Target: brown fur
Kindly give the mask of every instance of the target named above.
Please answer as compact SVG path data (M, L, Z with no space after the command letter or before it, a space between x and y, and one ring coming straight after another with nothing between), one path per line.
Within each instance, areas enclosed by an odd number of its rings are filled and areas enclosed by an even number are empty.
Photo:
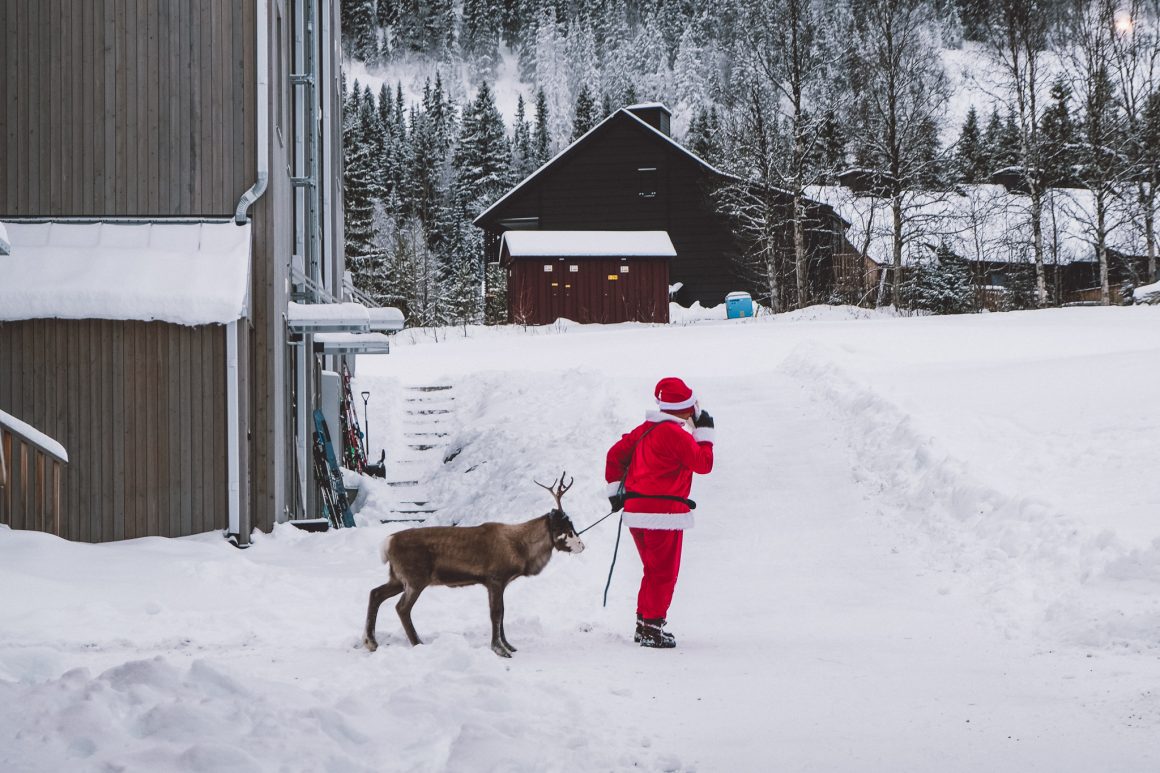
M410 612L421 592L428 586L462 587L480 584L488 589L492 628L491 648L500 656L509 657L516 650L507 642L503 627L503 591L514 578L539 574L551 559L553 549L568 550L566 539L577 536L571 523L561 511L554 512L520 524L487 523L473 527L423 527L404 530L389 537L382 548L382 559L389 564L389 582L370 591L364 643L371 652L378 648L374 633L379 608L386 599L402 593L396 608L411 645L421 644L411 619Z

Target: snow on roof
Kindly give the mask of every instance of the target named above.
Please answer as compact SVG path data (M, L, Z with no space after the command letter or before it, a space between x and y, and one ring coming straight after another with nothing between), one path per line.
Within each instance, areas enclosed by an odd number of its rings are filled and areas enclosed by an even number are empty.
M486 216L530 182L597 131L618 116L623 115L640 125L707 169L719 175L728 176L688 150L664 133L647 123L631 112L629 108L620 108L612 113L562 150L497 200L474 219L473 223L478 225ZM644 105L635 105L632 107L641 107Z
M31 426L0 409L0 425L34 445L38 446L51 455L64 462L68 462L67 452L62 444Z
M357 302L303 304L292 301L288 303L286 315L288 324L293 332L329 333L345 331L359 333L370 331L396 331L404 328L404 316L399 309L392 307L369 307Z
M595 257L599 256L618 257L676 257L676 251L666 231L529 231L518 230L504 232L500 249L502 254L505 247L511 257Z
M157 221L139 224L103 223L7 223L12 255L0 256L0 320L21 320L38 318L152 320L187 325L226 324L247 314L251 240L250 225L236 226L232 221L180 223Z
M648 102L635 104L627 106L623 109L629 110L644 109L661 109L668 113L672 114L663 103L653 101L655 102Z
M11 248L7 232L3 223L0 221L0 256L6 255L10 254Z
M972 261L1000 263L1033 263L1029 195L1009 192L1002 185L962 185L959 192L906 192L903 198L904 224L904 266L932 258L941 244L959 256ZM1042 226L1046 262L1063 264L1095 261L1094 203L1090 190L1052 189L1045 193ZM893 233L889 198L854 192L843 186L812 186L805 191L809 197L828 204L851 225L846 234L850 243L880 265L892 264ZM1142 229L1120 212L1111 213L1107 246L1125 254L1139 255L1145 251Z

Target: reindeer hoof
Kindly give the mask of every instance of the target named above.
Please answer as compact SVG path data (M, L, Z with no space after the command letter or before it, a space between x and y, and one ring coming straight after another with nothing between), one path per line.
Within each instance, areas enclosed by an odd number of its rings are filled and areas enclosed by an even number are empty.
M500 644L493 644L492 649L498 656L507 658L511 658L512 656L511 652Z
M373 638L368 636L364 636L363 643L368 651L373 652L377 650L378 646L377 642Z

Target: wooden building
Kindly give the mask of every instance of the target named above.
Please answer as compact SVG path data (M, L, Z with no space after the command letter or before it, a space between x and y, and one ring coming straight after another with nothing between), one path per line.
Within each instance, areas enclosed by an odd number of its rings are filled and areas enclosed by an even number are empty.
M737 182L674 141L669 135L669 112L663 105L652 103L619 109L490 206L473 223L484 231L485 258L492 263L501 260L501 241L504 233L527 230L550 231L659 231L668 234L677 254L669 260L670 282L681 285L673 300L688 305L697 300L705 305L720 305L730 291L751 290L757 298L768 294L739 260L745 251L727 217L721 214L711 195L722 183ZM818 224L808 234L812 276L822 283L831 281L833 252L840 246L845 223L824 205L810 201L809 207ZM770 195L783 197L789 212L789 195L775 190ZM521 300L509 293L509 307ZM787 218L786 243L791 244Z
M609 323L631 321L668 323L669 263L677 254L665 232L595 231L509 231L503 235L500 251L500 262L509 269L509 322L519 324L550 324L560 317L582 323Z
M61 442L71 461L62 471L63 537L94 541L223 529L244 546L252 529L313 513L306 417L314 405L320 360L310 336L291 335L285 319L291 299L322 302L343 300L344 248L342 228L339 5L331 0L124 1L6 0L0 6L0 220L8 224L12 256L0 256L0 286L37 287L27 260L41 247L46 272L57 271L77 249L106 255L68 285L81 297L86 283L107 293L94 303L46 298L41 305L0 307L0 408ZM195 268L227 251L239 304L204 315L176 316L135 301L143 285L173 293L177 306L215 293L197 282L215 280L195 270L154 275L177 248Z

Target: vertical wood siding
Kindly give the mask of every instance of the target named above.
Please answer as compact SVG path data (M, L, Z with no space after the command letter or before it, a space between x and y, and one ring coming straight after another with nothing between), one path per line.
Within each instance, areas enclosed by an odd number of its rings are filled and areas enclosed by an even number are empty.
M227 215L255 177L253 116L254 82L254 2L139 0L0 0L0 175L0 216L116 215L120 216Z
M512 262L509 275L509 319L516 324L550 324L561 317L582 323L613 323L629 321L664 323L668 321L668 259L528 258Z
M50 519L30 520L26 510L0 509L0 521L16 528L38 528L72 540L97 542L151 535L179 536L227 527L225 359L225 327L219 326L187 327L162 323L101 320L34 320L0 323L0 407L64 444L70 458L60 477L61 519L56 529Z

